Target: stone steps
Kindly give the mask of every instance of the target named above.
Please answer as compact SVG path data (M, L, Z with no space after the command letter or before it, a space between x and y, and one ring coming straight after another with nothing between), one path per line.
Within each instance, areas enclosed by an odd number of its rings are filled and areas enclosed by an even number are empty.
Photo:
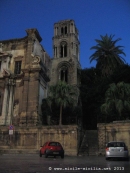
M84 138L83 136L83 140L81 146L79 150L79 155L96 155L98 152L98 135L96 130L94 131L95 130L90 131L92 130L88 131L88 129L85 133Z

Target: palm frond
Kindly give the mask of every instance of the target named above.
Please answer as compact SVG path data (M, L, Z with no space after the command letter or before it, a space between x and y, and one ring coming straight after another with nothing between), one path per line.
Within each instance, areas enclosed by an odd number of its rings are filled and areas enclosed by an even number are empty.
M96 46L93 46L89 49L91 50L95 50L95 52L89 57L90 61L91 62L95 60L97 61L97 68L102 69L102 74L107 73L107 75L111 74L114 70L114 69L120 65L125 63L125 61L121 56L121 55L126 56L124 52L123 51L123 46L116 46L116 43L122 39L120 38L113 40L114 35L112 35L108 36L107 34L104 36L100 35L101 39L102 40L96 39L95 40L97 44ZM108 68L105 71L105 69L107 66ZM105 57L105 61L104 59Z

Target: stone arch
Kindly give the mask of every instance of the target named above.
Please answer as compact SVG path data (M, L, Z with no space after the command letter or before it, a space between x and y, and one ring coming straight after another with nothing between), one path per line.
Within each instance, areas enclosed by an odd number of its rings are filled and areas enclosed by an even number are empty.
M71 64L68 62L64 61L60 63L59 63L57 67L57 73L58 79L56 80L61 80L66 82L69 83L70 83L70 74Z

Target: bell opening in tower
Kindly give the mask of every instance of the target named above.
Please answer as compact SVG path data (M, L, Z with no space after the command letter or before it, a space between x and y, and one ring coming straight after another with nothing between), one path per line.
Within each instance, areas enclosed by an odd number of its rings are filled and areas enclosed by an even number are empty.
M61 70L60 79L62 81L66 82L67 83L68 82L67 77L68 79L68 73L67 69L65 70Z
M67 57L67 43L63 42L61 45L61 57L64 58L62 57Z

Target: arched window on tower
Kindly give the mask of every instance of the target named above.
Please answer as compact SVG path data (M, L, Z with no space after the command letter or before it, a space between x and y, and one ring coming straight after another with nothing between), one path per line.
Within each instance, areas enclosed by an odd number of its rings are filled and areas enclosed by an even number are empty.
M67 84L68 80L68 70L66 66L63 66L60 70L59 79L62 81L66 82Z
M65 34L67 34L67 26L65 26Z
M67 43L64 47L64 57L67 57Z
M62 42L61 45L60 50L61 48L61 57L67 57L67 43L66 42Z

